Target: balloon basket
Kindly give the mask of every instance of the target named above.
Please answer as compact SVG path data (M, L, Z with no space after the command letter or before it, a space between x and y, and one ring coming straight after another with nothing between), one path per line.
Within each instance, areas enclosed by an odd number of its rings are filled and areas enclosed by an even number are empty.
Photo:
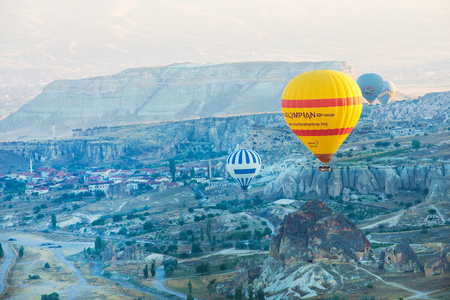
M327 165L324 164L324 165L319 166L318 170L321 172L329 172L331 171L331 167Z

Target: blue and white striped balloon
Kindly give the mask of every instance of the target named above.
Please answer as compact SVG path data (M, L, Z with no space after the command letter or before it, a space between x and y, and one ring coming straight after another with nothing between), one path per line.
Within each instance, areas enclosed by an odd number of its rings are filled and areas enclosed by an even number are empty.
M258 174L261 168L261 160L259 155L255 151L246 149L239 149L241 150L236 150L229 155L227 159L227 164L226 166L229 173L239 184L245 192L248 188L248 187L252 181Z

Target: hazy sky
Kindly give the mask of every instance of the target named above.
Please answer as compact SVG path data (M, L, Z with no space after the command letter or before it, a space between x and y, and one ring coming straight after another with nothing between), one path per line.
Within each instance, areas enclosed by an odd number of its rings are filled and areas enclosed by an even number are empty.
M84 77L99 74L111 74L130 67L163 65L180 62L204 63L209 62L345 60L360 73L400 67L426 62L450 60L450 0L280 0L274 1L252 0L228 1L202 0L188 1L166 0L75 0L71 1L51 0L0 0L0 69L55 68L62 74L70 74Z

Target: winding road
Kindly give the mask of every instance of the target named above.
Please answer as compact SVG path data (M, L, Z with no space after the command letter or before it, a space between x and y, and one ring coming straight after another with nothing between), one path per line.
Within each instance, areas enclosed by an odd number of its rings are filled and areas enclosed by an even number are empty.
M182 299L186 299L186 295L167 289L164 285L165 278L163 267L158 268L155 276L154 287L143 286L130 280L106 277L101 274L101 263L94 263L91 271L92 275L106 278L115 282L127 288L147 293L158 299L171 299L175 300ZM62 262L74 275L78 279L76 283L59 292L58 293L66 299L73 300L78 299L82 299L85 294L86 290L102 290L106 292L111 293L110 291L103 290L102 287L94 286L90 286L79 270L73 263L66 258L61 248L50 248L44 247L52 253L54 257ZM15 254L9 243L2 242L2 246L5 253L4 263L0 265L0 296L6 287L5 280L6 276L14 258ZM40 245L45 239L38 237L33 237L17 236L17 241L13 242L22 245L27 245L33 247L41 247ZM58 242L58 244L66 245L77 243L78 242ZM0 234L0 239L6 239L8 235ZM91 243L78 243L84 246L92 246ZM123 295L119 295L129 299L130 297Z
M5 280L7 272L15 256L15 254L11 247L9 243L2 243L2 247L4 251L5 255L5 257L1 260L4 260L4 264L0 264L0 297L3 292L5 288Z
M394 282L385 281L383 278L369 271L354 264L355 268L366 272L379 280L384 283L410 292L414 294L414 295L404 298L407 299L434 299L436 298L431 298L429 295L433 293L441 291L443 289L425 292L420 291L412 289L409 288L401 284Z

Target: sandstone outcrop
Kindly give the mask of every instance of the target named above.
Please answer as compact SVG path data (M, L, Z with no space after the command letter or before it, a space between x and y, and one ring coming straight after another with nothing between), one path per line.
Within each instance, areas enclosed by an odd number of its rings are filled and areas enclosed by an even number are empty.
M450 271L450 261L449 263L450 255L450 249L447 248L425 257L424 267L425 275L428 276L439 275L445 273L449 273Z
M427 195L426 201L434 203L439 202L450 202L450 177L445 177L447 178L435 178L431 181L428 194Z
M341 262L374 263L373 259L370 254L370 244L360 230L340 213L334 212L319 200L305 202L301 210L286 215L281 225L280 233L274 237L270 245L269 257L265 260L259 275L251 284L255 290L262 288L266 294L271 296L267 299L280 300L290 300L329 295L346 288L348 283L353 282L348 287L354 289L355 278L358 278L358 282L362 287L373 282L374 278L353 263L339 263ZM247 268L240 276L240 284L245 284Z
M281 225L280 234L274 237L271 243L269 256L280 262L285 269L308 263L324 261L359 261L365 259L370 259L370 244L361 231L356 228L355 224L350 221L342 214L338 212L334 212L326 206L324 202L318 200L314 200L306 203L300 211L287 215Z
M400 166L396 167L386 166L361 166L337 168L333 168L330 173L320 172L313 166L296 166L281 173L278 178L267 185L264 190L264 194L275 197L294 198L298 196L307 195L315 196L324 198L331 196L342 196L344 200L349 199L348 189L353 189L362 194L367 194L375 192L384 192L388 194L396 194L403 189L404 190L418 189L421 190L430 189L429 199L436 199L432 201L448 201L450 198L450 191L448 188L450 181L449 177L444 177L449 175L448 165L439 166L419 165L413 166Z
M394 247L390 247L388 248L380 254L380 267L388 271L393 272L423 272L423 268L420 263L417 256L412 249L409 244L407 240L403 240Z
M117 261L117 255L114 243L110 242L111 243L108 243L102 253L102 256L103 262Z
M234 286L243 288L244 291L250 283L251 284L258 276L260 272L261 268L253 259L247 259L239 262L236 267L237 273Z
M123 251L117 255L120 260L128 261L132 261L139 260L141 257L141 250L135 245L131 245L133 246L126 246L124 250L125 251Z

